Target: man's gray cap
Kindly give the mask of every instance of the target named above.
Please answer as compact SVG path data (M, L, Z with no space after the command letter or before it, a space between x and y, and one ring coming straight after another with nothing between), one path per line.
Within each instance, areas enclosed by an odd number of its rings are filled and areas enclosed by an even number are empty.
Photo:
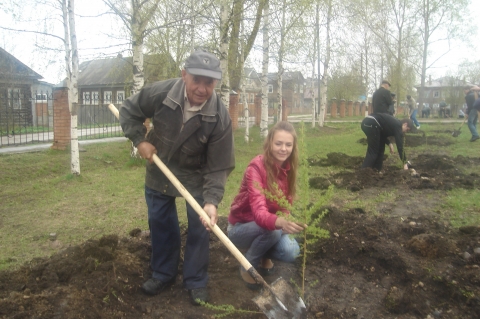
M222 77L222 72L220 68L220 61L216 56L211 53L203 51L196 51L189 56L185 62L185 66L184 67L189 74L203 76L212 78L220 80Z

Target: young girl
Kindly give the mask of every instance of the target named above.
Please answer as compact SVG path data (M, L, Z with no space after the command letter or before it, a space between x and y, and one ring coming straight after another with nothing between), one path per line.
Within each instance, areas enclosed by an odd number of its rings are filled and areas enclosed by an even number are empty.
M230 239L238 248L247 250L245 257L257 270L263 276L273 273L274 267L271 259L287 262L293 262L300 252L299 246L296 240L287 235L302 232L306 225L299 225L275 214L279 211L290 213L273 200L267 199L266 194L271 194L276 198L286 198L291 203L295 195L298 160L297 137L293 126L287 122L278 122L269 132L264 144L264 154L255 157L249 164L244 174L240 189L231 206L229 217L228 235ZM249 289L255 290L261 288L242 266L239 273Z

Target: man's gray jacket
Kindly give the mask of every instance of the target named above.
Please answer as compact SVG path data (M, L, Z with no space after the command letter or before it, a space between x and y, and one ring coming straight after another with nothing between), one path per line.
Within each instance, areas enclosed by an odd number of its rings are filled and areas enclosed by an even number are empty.
M227 176L233 170L235 165L232 126L230 117L226 108L215 92L205 104L200 112L183 124L183 116L185 85L182 79L173 79L154 83L145 87L138 93L125 100L119 111L120 115L120 123L125 134L135 146L144 141L150 142L156 147L158 156L179 180L192 196L203 196L205 203L218 205L223 196ZM147 163L145 185L166 195L180 197L180 194L155 164ZM143 123L147 118L151 118L153 127L145 138L146 129Z

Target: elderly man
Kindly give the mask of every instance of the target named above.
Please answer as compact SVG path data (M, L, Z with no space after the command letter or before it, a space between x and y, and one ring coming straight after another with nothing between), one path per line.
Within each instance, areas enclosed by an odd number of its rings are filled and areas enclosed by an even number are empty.
M197 305L208 300L207 282L208 278L207 270L209 261L209 227L214 226L217 220L217 206L222 199L227 177L234 167L234 154L232 124L227 110L221 100L213 90L221 77L220 62L213 54L201 50L191 54L186 60L181 78L157 82L145 87L139 92L126 100L120 109L120 123L125 134L138 149L139 154L146 160L145 196L148 209L148 220L152 246L151 267L153 271L152 276L141 287L145 294L155 295L174 283L178 272L181 248L181 239L176 206L176 197L181 197L180 193L153 162L153 154L157 154L210 217L210 223L201 220L193 208L187 203L188 228L183 260L183 285L188 291L193 304ZM146 118L151 118L153 129L145 136L146 130L143 124Z
M393 115L393 112L389 111L389 107L393 102L390 90L391 85L389 81L383 80L381 84L380 88L375 91L372 97L373 114L385 113Z

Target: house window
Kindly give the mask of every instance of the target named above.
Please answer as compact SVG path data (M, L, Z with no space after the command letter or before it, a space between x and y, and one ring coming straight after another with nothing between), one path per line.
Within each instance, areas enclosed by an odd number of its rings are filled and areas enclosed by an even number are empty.
M430 97L429 96L430 91L426 90L424 93L424 97L426 98Z
M83 92L83 96L82 94L83 100L83 104L88 105L92 104L91 103L90 96L90 92Z
M433 96L434 98L438 98L440 96L439 91L433 91Z
M117 103L122 103L124 101L125 97L125 92L123 91L117 91Z
M455 91L454 94L455 97L459 97L459 91Z
M303 93L304 91L303 85L300 85L300 93Z
M112 91L104 91L104 96L103 98L104 104L110 104L112 101Z
M273 93L273 85L269 84L268 87L268 93Z
M8 106L13 108L14 109L21 109L20 89L18 88L9 88L8 91Z
M98 104L99 100L99 92L97 91L93 91L91 95L92 103L92 104L96 105L94 104Z
M297 91L297 84L294 84L294 87L293 90L295 94Z
M252 93L250 93L250 103L253 103L254 101L254 94Z

